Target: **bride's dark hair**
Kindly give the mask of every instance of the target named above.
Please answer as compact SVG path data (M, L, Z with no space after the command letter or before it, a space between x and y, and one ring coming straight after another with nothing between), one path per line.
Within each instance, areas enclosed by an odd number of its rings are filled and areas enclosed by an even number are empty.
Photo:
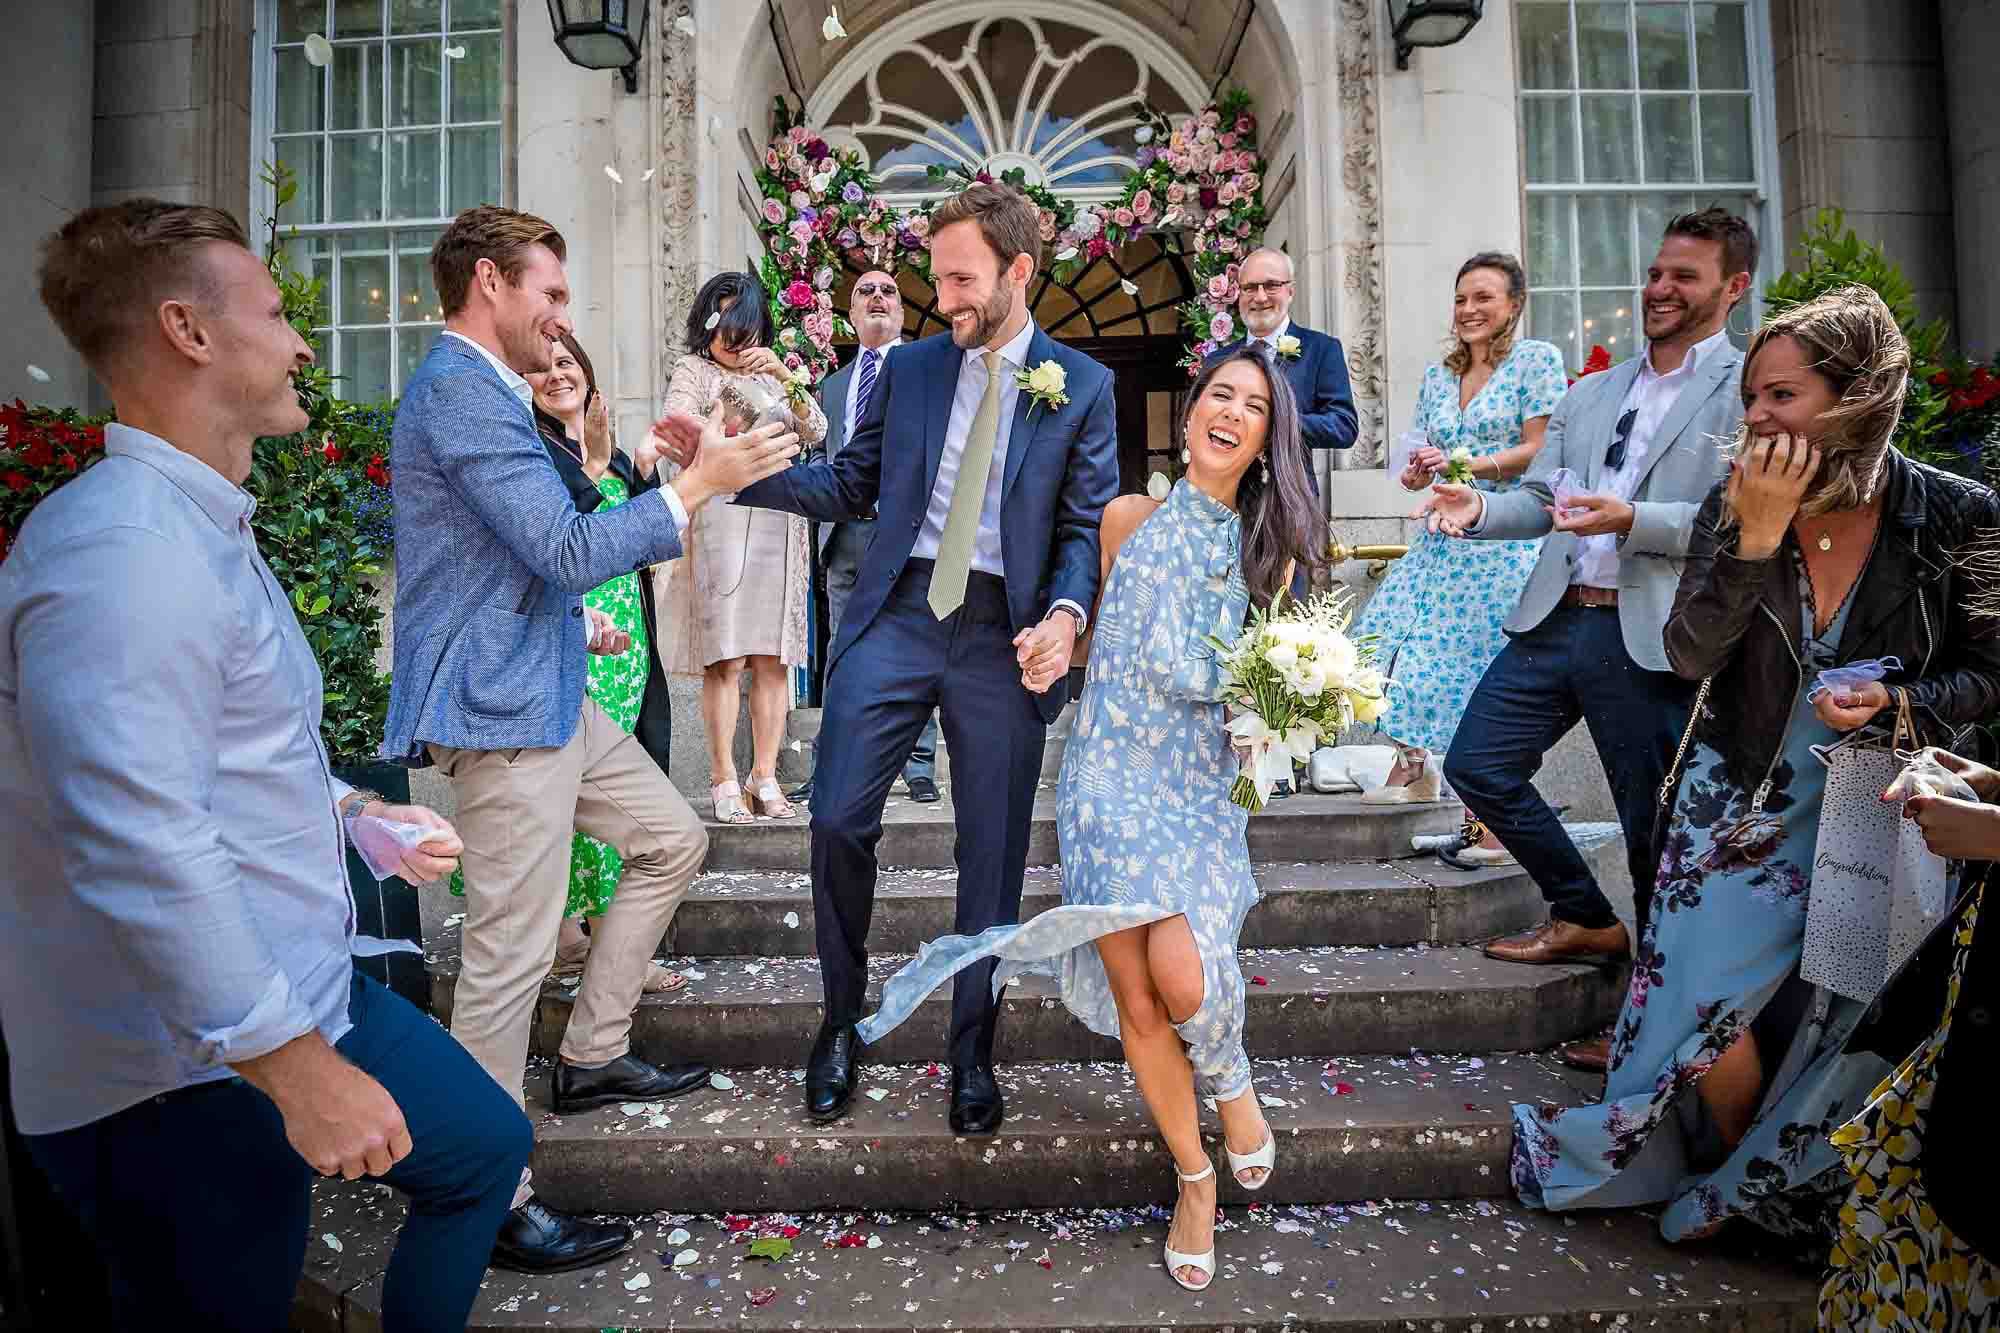
M1268 348L1252 341L1208 360L1190 391L1189 418L1217 373L1232 362L1249 361L1265 378L1270 403L1263 466L1252 465L1238 484L1237 506L1242 528L1243 571L1253 605L1266 609L1288 584L1288 567L1293 564L1309 573L1327 568L1330 531L1310 482L1294 393Z

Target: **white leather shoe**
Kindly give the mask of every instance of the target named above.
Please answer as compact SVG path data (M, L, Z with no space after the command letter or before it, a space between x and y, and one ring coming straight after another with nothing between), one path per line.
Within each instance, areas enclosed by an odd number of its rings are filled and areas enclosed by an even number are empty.
M1245 1191L1256 1192L1268 1184L1274 1173L1275 1157L1275 1133L1267 1126L1267 1135L1264 1145L1250 1153L1240 1155L1228 1149L1225 1142L1224 1150L1232 1175ZM1257 1169L1265 1171L1263 1177L1254 1184L1243 1180L1243 1172Z
M1186 1290L1198 1292L1205 1290L1212 1282L1216 1266L1214 1245L1204 1254L1182 1254L1167 1244L1164 1248L1165 1265L1169 1276ZM1213 1176L1214 1169L1211 1161L1202 1171L1191 1175L1180 1172L1176 1164L1175 1173L1181 1183L1197 1183ZM1183 1279L1179 1271L1183 1268L1193 1268L1203 1274L1202 1282L1196 1284Z

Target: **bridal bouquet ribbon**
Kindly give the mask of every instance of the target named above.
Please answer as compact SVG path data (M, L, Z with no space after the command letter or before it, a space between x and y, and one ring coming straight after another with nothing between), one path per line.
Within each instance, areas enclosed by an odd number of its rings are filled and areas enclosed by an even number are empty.
M1376 721L1388 711L1387 681L1373 664L1373 642L1349 637L1350 603L1343 593L1320 593L1305 605L1286 605L1282 597L1272 610L1254 612L1248 626L1233 642L1211 637L1232 717L1227 727L1240 759L1239 774L1231 789L1231 801L1253 812L1262 808L1276 782L1290 778L1294 762L1307 760L1317 746L1334 740L1349 723Z

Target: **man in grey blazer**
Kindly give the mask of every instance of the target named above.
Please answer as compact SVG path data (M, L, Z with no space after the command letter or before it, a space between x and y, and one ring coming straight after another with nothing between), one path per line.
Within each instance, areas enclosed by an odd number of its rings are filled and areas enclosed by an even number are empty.
M1487 946L1490 956L1526 964L1626 954L1632 942L1589 868L1531 782L1545 754L1580 719L1587 724L1606 772L1625 837L1641 935L1648 915L1658 854L1652 838L1658 791L1687 722L1693 687L1670 672L1662 638L1698 508L1728 466L1720 450L1733 441L1743 414L1738 384L1742 358L1725 331L1729 312L1748 290L1757 262L1757 238L1744 220L1711 208L1670 221L1643 293L1647 354L1580 381L1557 408L1521 489L1500 494L1441 484L1426 503L1431 530L1477 539L1545 539L1534 573L1506 627L1511 639L1476 688L1445 763L1445 775L1464 802L1531 874L1550 904L1551 920L1531 933ZM1567 507L1556 507L1553 483L1563 469L1574 479Z
M895 278L884 270L870 270L859 276L852 291L849 316L861 348L854 359L823 382L818 396L828 423L825 451L829 460L838 456L855 422L859 421L869 402L884 359L900 342L905 310ZM817 550L823 571L828 610L828 645L836 638L843 612L856 583L861 560L876 526L872 520L817 525ZM938 726L935 713L921 734L902 773L912 799L921 804L940 800L934 772ZM809 779L792 798L810 801L813 782Z

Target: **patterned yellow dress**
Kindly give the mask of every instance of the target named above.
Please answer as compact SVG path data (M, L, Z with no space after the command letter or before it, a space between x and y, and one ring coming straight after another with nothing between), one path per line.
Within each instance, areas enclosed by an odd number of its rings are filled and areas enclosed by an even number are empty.
M642 606L638 573L630 573L616 577L585 594L585 605L609 616L632 639L629 651L616 656L590 655L587 667L587 693L628 735L635 730L647 683L652 650ZM569 884L564 916L600 916L608 909L622 871L622 859L613 847L578 831L573 836ZM596 482L605 502L599 511L620 505L630 498L626 483L609 470ZM452 893L463 896L462 872L454 871L450 883Z
M1829 1259L1830 1271L1819 1296L1819 1328L1844 1333L1884 1330L2000 1330L2000 1270L1957 1239L1930 1205L1921 1153L1926 1119L1936 1086L1935 1067L1949 1033L1983 898L1983 889L1957 930L1943 1019L1933 1035L1876 1088L1862 1110L1830 1136L1854 1182L1839 1215L1839 1230Z

